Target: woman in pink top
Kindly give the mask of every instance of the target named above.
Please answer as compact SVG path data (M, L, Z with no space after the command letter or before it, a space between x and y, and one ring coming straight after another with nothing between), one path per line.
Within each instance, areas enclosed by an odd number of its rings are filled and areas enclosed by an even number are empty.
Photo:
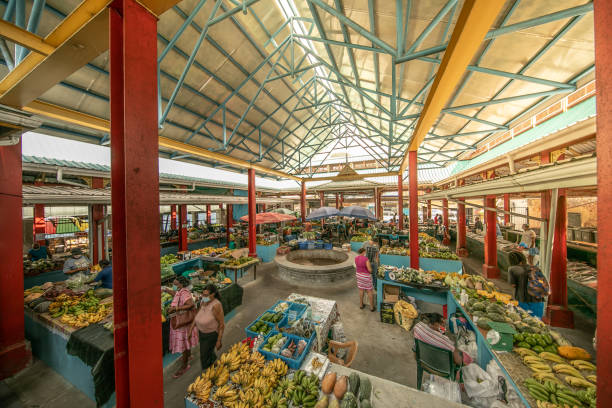
M203 296L201 300L200 308L189 330L190 333L195 333L196 326L199 334L200 348L200 357L203 372L214 363L217 357L214 350L220 350L222 346L222 338L224 330L224 314L222 305L219 299L219 294L218 290L214 284L208 284L202 292Z
M189 361L192 347L196 345L198 341L197 335L189 330L190 325L188 324L176 329L170 328L170 335L169 342L171 353L182 353L182 367L174 374L174 378L180 377L190 368ZM189 280L183 276L179 276L174 281L175 290L171 290L163 287L162 290L173 295L174 297L168 312L169 313L184 311L195 307L191 293L187 288L189 285Z
M372 312L376 310L374 303L374 298L372 276L372 267L370 262L365 255L366 249L362 247L358 251L358 255L355 259L357 284L360 295L360 307L362 310L365 306L363 301L364 299L364 292L367 291L369 297L371 309Z

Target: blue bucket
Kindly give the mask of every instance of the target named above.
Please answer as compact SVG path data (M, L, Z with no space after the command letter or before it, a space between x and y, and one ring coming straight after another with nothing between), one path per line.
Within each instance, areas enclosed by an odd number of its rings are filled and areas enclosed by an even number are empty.
M324 243L323 245L323 249L330 250L334 249L333 248L333 245L330 243Z

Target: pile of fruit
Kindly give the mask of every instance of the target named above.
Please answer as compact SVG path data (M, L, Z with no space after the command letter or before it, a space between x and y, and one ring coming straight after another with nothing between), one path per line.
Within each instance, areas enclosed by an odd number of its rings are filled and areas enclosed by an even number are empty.
M276 242L277 241L270 239L272 238L257 238L256 243L257 245L266 246L274 245Z
M170 306L172 299L173 301L173 296L168 293L162 291L161 296L161 308L163 320L167 317L167 311Z
M287 337L283 336L283 334L279 333L272 336L267 339L262 348L262 350L276 354L280 354L280 352L287 340Z
M24 273L27 274L34 274L41 273L54 270L57 267L55 262L51 260L47 259L40 259L35 261L31 261L28 259L24 259L23 263Z
M450 260L459 260L459 257L454 253L449 250L419 250L419 256L423 258L430 258Z
M234 267L243 265L248 263L257 259L258 258L247 257L249 256L241 256L243 257L235 258L230 258L221 265L226 266L234 266Z
M279 312L266 312L260 317L260 321L261 320L275 324L279 322L283 319L284 315L283 313Z
M192 255L196 256L200 256L219 257L228 258L231 254L232 250L227 249L223 247L219 248L211 247L206 247L191 251Z
M283 396L281 384L288 371L288 367L282 360L278 359L266 363L265 358L258 352L251 353L247 343L237 343L231 347L229 351L221 355L219 359L201 375L187 388L188 396L201 405L211 404L211 400L226 407L235 408L266 407L288 407L288 400Z
M355 408L371 408L371 399L372 387L369 378L364 376L361 377L355 373L351 373L349 377L343 376L338 377L334 371L326 374L321 383L322 396L314 407L317 408Z
M514 345L519 348L530 349L537 353L547 352L557 354L557 346L554 342L553 338L548 334L533 333L525 332L523 333L518 333L514 335ZM527 325L528 328L531 329L531 326Z
M59 318L61 322L78 328L85 327L92 323L97 323L105 319L112 311L112 303L100 304L100 300L95 296L92 289L85 294L77 295L62 294L56 297L54 302L49 305L49 312L52 318Z
M171 265L180 261L174 254L170 254L160 257L160 264L162 268L165 266Z
M378 271L378 275L383 278L387 272L390 280L406 284L430 285L443 286L449 286L445 283L445 279L449 275L445 272L427 271L420 270L405 266L400 267L385 265L380 265Z
M272 330L270 326L264 322L260 320L259 320L248 328L249 331L260 334L265 336L266 335Z
M354 242L363 242L371 240L371 237L365 234L360 234L362 233L351 236L351 241Z

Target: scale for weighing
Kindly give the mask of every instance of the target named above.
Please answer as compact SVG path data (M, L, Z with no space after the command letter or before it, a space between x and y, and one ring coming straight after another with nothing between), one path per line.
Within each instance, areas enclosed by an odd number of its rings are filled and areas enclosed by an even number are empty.
M496 322L488 322L491 329L487 333L486 338L489 343L494 350L505 351L511 351L513 347L513 335L517 333L513 326L506 323Z

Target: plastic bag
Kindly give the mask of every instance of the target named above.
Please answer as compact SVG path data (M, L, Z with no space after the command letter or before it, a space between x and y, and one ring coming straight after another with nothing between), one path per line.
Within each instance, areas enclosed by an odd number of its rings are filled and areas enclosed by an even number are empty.
M412 304L402 300L400 300L394 304L394 312L395 322L406 330L408 331L411 329L413 320L419 315L417 311Z
M497 396L497 382L484 370L476 364L470 364L462 368L463 378L466 394L473 399L478 397L483 398Z
M459 334L457 338L457 348L461 351L467 354L471 357L473 363L477 363L478 353L478 348L475 334L473 331L462 328L459 330Z
M435 396L449 400L461 404L461 393L460 389L459 384L453 381L437 376L430 374L429 379L424 382L423 387L423 391Z

